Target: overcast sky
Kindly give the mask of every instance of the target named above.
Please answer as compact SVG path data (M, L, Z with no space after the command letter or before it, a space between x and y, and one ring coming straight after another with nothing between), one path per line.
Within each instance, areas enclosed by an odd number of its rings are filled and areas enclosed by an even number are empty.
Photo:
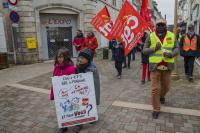
M167 23L169 24L173 24L174 22L174 0L154 0L157 2L159 11L161 11L162 16L164 17L165 14L167 18Z

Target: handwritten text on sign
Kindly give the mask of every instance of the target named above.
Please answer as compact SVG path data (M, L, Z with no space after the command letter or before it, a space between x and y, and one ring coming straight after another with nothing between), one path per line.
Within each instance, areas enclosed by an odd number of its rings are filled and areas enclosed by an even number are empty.
M96 106L95 89L94 90L93 74L91 73L85 73L83 74L79 74L66 76L54 77L52 79L54 93L56 110L59 127L66 127L83 124L92 122L98 120L98 118Z

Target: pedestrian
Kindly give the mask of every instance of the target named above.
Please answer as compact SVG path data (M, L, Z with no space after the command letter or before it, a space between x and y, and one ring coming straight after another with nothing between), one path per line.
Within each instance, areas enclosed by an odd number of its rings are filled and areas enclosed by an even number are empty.
M195 57L200 57L200 37L196 34L195 34L194 30L194 26L193 24L189 24L188 27L188 31L186 35L182 37L182 38L180 42L180 54L183 58L184 56L184 62L185 74L189 81L192 82L193 80L193 73L194 63Z
M131 55L133 55L133 51L132 49L128 55L124 57L124 64L123 68L127 68L127 65L129 70L130 69L131 59ZM127 64L127 58L128 59L128 66ZM132 57L135 58L135 56ZM135 54L135 53L134 52L134 54Z
M77 73L84 73L91 72L93 73L94 83L95 91L96 101L96 105L99 105L100 103L100 80L98 71L96 66L92 60L92 55L90 49L86 48L84 49L80 52L78 56L77 69ZM81 129L84 127L82 126L78 127ZM91 123L92 124L95 122Z
M145 55L149 55L149 62L151 74L151 78L152 84L151 86L152 90L152 99L153 111L152 115L155 120L159 117L160 109L160 103L163 104L165 103L165 97L170 87L170 81L171 71L173 70L174 66L174 58L178 53L178 42L175 36L172 32L167 31L167 27L166 20L164 19L159 19L156 23L156 30L149 35L145 42L143 52Z
M68 49L64 48L60 48L62 49L59 49L56 55L55 60L53 74L53 76L57 76L68 75L75 74L76 72L76 68L73 63L73 62L70 57L70 53ZM54 100L54 97L53 88L51 85L50 94L50 100ZM66 128L60 128L58 131L58 133L63 133L67 131L68 130L67 126Z
M148 34L149 33L145 32L141 40L140 49L141 47L141 56L142 70L142 77L141 84L145 84L146 76L148 77L148 81L151 81L150 78L149 63L149 56L144 54L142 51L143 51L145 41L148 35Z
M120 79L121 79L122 71L122 65L125 57L124 56L124 48L121 42L118 42L118 44L117 42L115 46L114 44L114 54L113 52L114 55L115 67L117 71L117 78Z
M73 41L73 45L74 45L78 54L79 54L79 53L84 47L85 38L81 30L77 30L77 34L74 39Z
M109 40L109 49L111 50L112 54L112 61L114 61L114 46L116 45L117 41L117 40L113 38L110 42Z
M132 53L132 61L136 60L135 59L135 55L137 52L137 46L133 48Z
M180 45L180 42L182 37L181 32L181 28L179 26L177 29L176 37Z
M84 44L86 48L90 49L91 51L91 59L92 61L94 56L97 46L98 48L98 43L96 38L93 32L89 32L87 35L86 39L85 40L85 44Z

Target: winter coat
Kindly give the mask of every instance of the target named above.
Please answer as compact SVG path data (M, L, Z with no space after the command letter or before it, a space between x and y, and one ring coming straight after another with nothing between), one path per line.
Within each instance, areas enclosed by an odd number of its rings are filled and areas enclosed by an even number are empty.
M81 51L84 47L85 38L82 34L82 36L76 36L73 41L73 45L74 45L77 51Z
M195 51L190 50L186 52L186 51L183 50L183 48L185 36L182 37L180 43L180 55L184 57L187 56L189 56L200 57L200 37L198 35L195 34L191 37L188 36L191 41L195 35L196 36L197 36L197 50Z
M53 76L58 76L69 75L77 73L76 72L76 67L72 65L64 67L65 66L58 64L56 64L54 65ZM54 100L53 86L51 86L50 99L50 100Z
M95 90L96 100L96 104L99 105L100 103L100 80L98 71L96 65L92 62L90 63L89 64L89 65L83 70L79 68L79 64L77 64L77 73L83 73L92 72L93 73L94 81Z
M123 62L124 58L125 58L124 53L124 49L122 44L120 43L119 42L119 47L114 47L113 50L113 56L115 61L119 62Z
M85 40L85 45L84 43L85 47L86 47L91 50L92 53L93 51L93 54L98 46L98 43L96 37L95 36L90 38L88 36Z
M110 41L109 42L109 49L112 49L110 50L114 49L114 47L117 43L118 42L114 39Z

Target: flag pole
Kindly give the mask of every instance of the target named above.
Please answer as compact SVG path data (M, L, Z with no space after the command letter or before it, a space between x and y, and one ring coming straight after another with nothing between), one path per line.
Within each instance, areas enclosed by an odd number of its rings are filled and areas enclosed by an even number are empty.
M175 0L174 13L174 27L173 31L176 36L177 26L177 12L178 0ZM177 60L177 55L175 58L174 67L174 71L172 72L172 76L174 79L178 79L179 77L178 73Z

